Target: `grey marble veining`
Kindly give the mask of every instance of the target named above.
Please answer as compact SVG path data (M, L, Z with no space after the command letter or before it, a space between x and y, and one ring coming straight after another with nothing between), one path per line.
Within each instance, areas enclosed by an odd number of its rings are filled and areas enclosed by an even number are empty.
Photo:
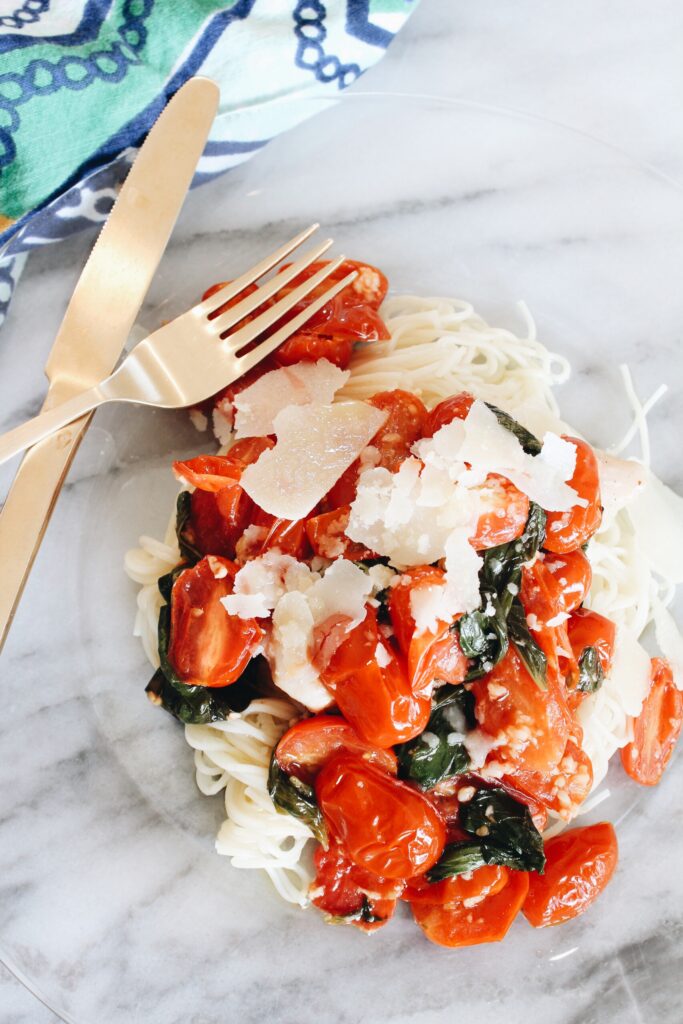
M680 1024L683 931L681 758L658 789L642 794L612 773L614 797L605 812L616 821L621 847L620 871L593 913L561 929L535 932L519 921L503 946L445 952L428 945L404 915L369 940L280 903L265 878L233 870L211 850L221 804L199 796L180 729L143 699L144 656L129 636L135 592L119 571L123 551L143 532L162 531L174 486L167 467L172 455L196 451L199 440L181 414L106 409L97 416L65 488L0 664L0 954L44 1002L0 968L0 1024L44 1024L61 1019L82 1024L251 1024L267 1019L279 1024L440 1024L467 1017L484 1024L542 1019L548 1024ZM656 469L682 488L683 297L679 282L683 251L683 195L659 176L638 171L619 152L545 124L429 103L419 108L353 100L277 142L252 165L190 197L141 315L147 327L183 308L214 275L221 277L319 213L350 254L378 260L399 288L456 292L476 300L492 317L518 327L513 301L523 297L537 316L540 333L571 357L576 375L560 396L566 416L601 444L615 440L628 424L615 364L626 360L644 397L665 379L671 394L651 419ZM584 0L565 8L535 0L469 5L425 0L381 66L367 75L355 90L443 93L567 122L609 141L664 174L683 177L683 119L678 104L683 78L680 3L635 0L597 6ZM90 242L81 236L32 256L0 343L0 430L36 411L43 386L41 368ZM373 138L399 134L410 125L407 156L378 182L372 178ZM368 188L343 186L364 168L355 137L367 146ZM316 172L332 152L336 176L322 182ZM10 481L11 468L2 468L0 496Z

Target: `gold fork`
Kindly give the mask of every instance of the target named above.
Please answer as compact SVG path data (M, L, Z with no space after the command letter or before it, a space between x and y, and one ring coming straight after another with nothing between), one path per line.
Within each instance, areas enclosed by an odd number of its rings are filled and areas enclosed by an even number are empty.
M0 464L106 402L121 401L167 408L180 408L198 403L233 382L271 353L358 275L352 272L333 285L274 333L266 337L247 353L240 354L242 349L283 317L341 265L343 256L332 261L237 331L226 334L230 328L255 311L321 257L333 243L330 238L309 251L286 269L279 272L255 291L219 315L217 310L275 267L295 250L319 227L314 224L210 297L159 329L137 344L115 372L98 385L13 429L0 437Z

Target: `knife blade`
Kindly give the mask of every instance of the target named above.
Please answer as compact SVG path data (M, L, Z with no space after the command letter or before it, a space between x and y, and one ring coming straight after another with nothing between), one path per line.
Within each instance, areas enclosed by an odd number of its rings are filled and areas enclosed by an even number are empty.
M181 87L155 122L134 161L81 274L44 368L50 384L43 408L48 409L100 381L112 371L122 351L181 208L215 116L219 98L219 87L209 79L192 78ZM92 413L32 448L23 459L0 514L0 652L4 644L26 582L63 483L79 445L92 419Z

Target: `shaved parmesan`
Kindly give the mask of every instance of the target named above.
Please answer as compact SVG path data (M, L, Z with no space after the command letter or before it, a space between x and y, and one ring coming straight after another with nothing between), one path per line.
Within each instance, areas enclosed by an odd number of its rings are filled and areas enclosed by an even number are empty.
M274 448L263 452L257 461L245 469L240 482L244 490L264 511L281 518L291 520L304 519L363 450L385 421L387 413L358 400L329 405L290 406L277 414L274 421L277 442Z
M547 511L568 511L571 507L586 504L567 483L573 474L576 461L576 449L571 443L551 433L544 434L542 450L536 457L524 451L516 436L501 425L493 412L482 401L475 401L464 421L465 436L461 447L453 456L470 464L479 482L489 473L496 473L506 478Z
M343 386L349 376L349 371L343 371L326 359L321 359L314 363L302 362L266 373L247 388L234 397L236 438L268 435L274 432L274 422L279 412L290 406L321 405L329 404L338 390Z
M638 545L655 570L668 580L676 584L683 583L683 499L648 471L645 485L629 505L628 513L637 532Z
M310 660L310 647L314 624L312 613L304 594L293 591L282 596L274 610L271 635L267 650L275 684L284 692L314 712L322 710L332 704L332 697L320 680L318 674Z
M611 522L614 517L622 508L626 507L645 486L647 471L640 463L621 459L603 451L596 450L599 472L601 502L604 510L603 522Z
M236 574L232 594L220 600L228 613L244 618L253 617L267 617L276 606L280 598L289 591L304 591L313 585L316 577L306 565L287 555L271 550L245 564Z

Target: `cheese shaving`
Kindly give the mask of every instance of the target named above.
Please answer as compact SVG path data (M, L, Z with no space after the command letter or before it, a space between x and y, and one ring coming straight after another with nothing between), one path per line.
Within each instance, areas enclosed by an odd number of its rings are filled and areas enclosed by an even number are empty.
M304 362L268 372L234 397L236 438L268 435L274 432L274 422L279 412L290 406L321 405L329 404L336 393L348 379L350 371L343 371L326 359L321 359L314 363Z
M278 440L274 448L263 452L257 461L245 469L240 482L247 494L265 511L279 518L297 520L307 516L343 473L360 454L385 421L387 413L363 402L354 401L328 405L290 406L278 413L273 423Z

